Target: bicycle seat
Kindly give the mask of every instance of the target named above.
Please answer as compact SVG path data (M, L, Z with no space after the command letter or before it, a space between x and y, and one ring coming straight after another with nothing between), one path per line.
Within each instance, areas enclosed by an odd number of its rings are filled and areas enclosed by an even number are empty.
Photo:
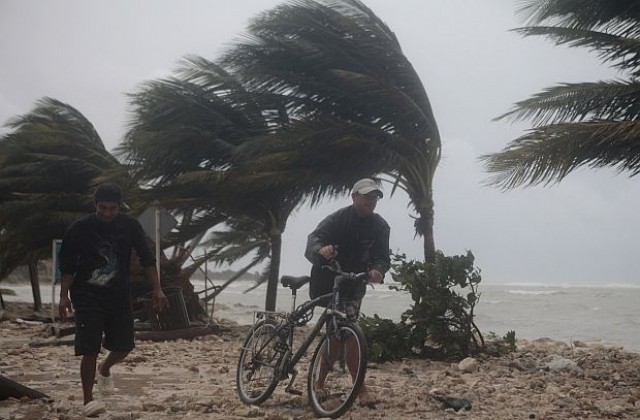
M290 287L293 291L297 290L301 287L306 284L310 281L310 276L295 276L283 275L281 278L281 284L285 287Z

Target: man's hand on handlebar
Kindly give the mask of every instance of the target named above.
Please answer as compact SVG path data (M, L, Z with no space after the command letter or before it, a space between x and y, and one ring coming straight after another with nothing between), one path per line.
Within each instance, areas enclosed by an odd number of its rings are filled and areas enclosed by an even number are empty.
M375 269L370 269L368 275L369 273L369 282L372 283L378 284L382 283L383 279L383 275L379 270Z
M337 246L331 245L326 245L319 250L319 254L323 256L327 261L331 261L336 257L337 253Z
M330 263L330 265L324 265L322 268L333 272L337 274L351 276L356 276L367 280L368 283L373 284L381 284L383 281L384 274L379 270L377 268L373 268L365 272L357 274L355 273L347 273L343 272L338 261L334 259Z

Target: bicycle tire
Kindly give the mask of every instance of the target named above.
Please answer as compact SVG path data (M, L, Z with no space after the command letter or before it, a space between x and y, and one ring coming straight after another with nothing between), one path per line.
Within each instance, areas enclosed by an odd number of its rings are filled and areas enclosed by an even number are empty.
M310 364L307 387L309 402L317 416L335 418L344 414L351 406L357 397L364 382L367 363L367 349L366 338L357 323L340 323L337 328L332 346L330 342L332 333L325 334L316 348ZM355 376L348 367L344 358L347 340L353 338L353 351L357 356L357 360L354 364ZM324 374L323 370L327 372L324 386L317 386L319 378ZM327 364L336 364L340 365L326 369Z
M277 338L274 338L277 330L277 324L270 320L263 320L255 324L249 332L242 346L236 371L236 386L239 397L245 403L251 405L257 405L269 398L278 384L278 380L276 371L283 354L276 348Z

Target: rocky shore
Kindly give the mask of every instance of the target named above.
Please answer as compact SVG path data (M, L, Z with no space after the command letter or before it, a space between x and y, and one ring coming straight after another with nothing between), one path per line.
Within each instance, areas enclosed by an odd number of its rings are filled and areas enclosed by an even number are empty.
M517 351L499 357L481 356L459 362L445 362L414 359L369 366L366 381L378 400L375 408L355 406L343 417L355 419L559 419L640 419L640 354L609 347L557 342L542 338L537 340L518 340ZM246 406L238 399L235 388L235 368L239 347L248 327L224 320L217 320L226 332L199 337L195 339L160 342L138 341L136 349L124 363L113 369L117 393L102 397L108 411L99 417L106 419L161 419L165 418L224 419L258 418L271 419L312 419L314 415L307 403L305 393L301 396L286 394L282 385L262 406ZM0 419L83 419L79 372L79 359L73 356L73 347L67 344L69 337L57 339L47 332L47 325L21 321L19 313L8 311L0 325L0 374L51 396L50 401L11 398L0 402ZM305 391L307 361L303 359L297 389ZM470 403L470 408L456 411L446 403L461 400Z

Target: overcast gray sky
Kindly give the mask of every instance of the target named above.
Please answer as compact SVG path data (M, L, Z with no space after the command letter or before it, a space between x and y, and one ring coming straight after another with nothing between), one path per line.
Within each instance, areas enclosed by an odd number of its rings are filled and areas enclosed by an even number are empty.
M510 109L513 103L556 83L609 79L622 76L600 64L593 52L554 46L544 39L522 39L508 30L523 25L515 10L517 2L509 0L364 0L367 5L392 28L421 79L430 98L443 140L443 158L434 180L436 246L449 255L473 251L485 283L618 284L640 285L637 264L639 224L637 215L640 199L638 181L611 171L579 171L553 187L537 187L503 192L480 185L487 176L477 159L481 154L498 151L530 126L491 120ZM93 123L110 151L120 142L127 120L127 93L133 92L140 82L168 75L181 57L191 53L214 60L233 38L243 32L250 17L281 2L272 0L240 0L234 1L122 0L96 1L74 0L42 1L0 0L0 124L12 117L29 112L36 100L47 95L74 106ZM290 219L284 238L282 273L303 274L310 269L302 254L307 234L327 213L351 202L348 196L311 210L304 206ZM415 239L406 195L387 195L377 208L392 226L391 248L421 259L422 239Z

